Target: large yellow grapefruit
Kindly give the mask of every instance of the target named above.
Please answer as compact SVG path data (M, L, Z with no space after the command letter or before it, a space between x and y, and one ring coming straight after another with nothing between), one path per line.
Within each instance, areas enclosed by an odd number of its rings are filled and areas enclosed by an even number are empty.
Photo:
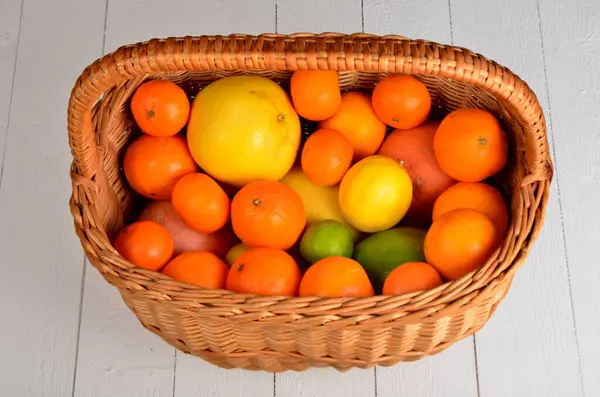
M386 156L374 155L363 159L351 167L341 181L339 193L339 205L344 218L354 227L362 232L372 233L388 229L396 225L405 215L411 203L413 189L411 180L406 170L394 160Z
M294 162L300 141L301 131L299 118L284 90L272 80L257 76L236 76L217 80L199 92L193 103L187 131L188 142L191 154L200 167L207 173L218 180L238 187L259 179L278 180L289 171Z

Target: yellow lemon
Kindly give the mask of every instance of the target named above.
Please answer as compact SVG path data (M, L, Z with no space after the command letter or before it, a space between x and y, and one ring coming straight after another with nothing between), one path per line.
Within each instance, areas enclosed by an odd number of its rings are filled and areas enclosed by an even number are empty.
M402 166L392 159L385 156L378 155L365 158L351 167L341 181L339 193L339 204L343 215L350 224L357 229L364 232L373 233L393 227L404 217L411 203L413 190L411 179Z
M289 171L293 164L298 150L301 134L300 120L285 91L273 81L259 76L236 76L217 80L201 90L193 102L187 132L188 143L193 158L206 173L223 182L240 187L252 181L263 179L279 180Z
M338 186L321 186L314 183L307 177L301 169L294 166L287 175L282 178L281 182L289 186L299 194L303 202L305 208L307 219L307 224L311 224L318 221L330 219L335 220L346 225L351 229L351 233L355 242L359 236L358 231L351 227L344 218L340 209L338 201Z

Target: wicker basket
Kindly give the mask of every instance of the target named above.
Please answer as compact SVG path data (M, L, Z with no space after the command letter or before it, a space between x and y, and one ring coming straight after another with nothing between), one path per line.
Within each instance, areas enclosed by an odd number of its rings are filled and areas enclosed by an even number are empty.
M69 140L74 160L72 166L73 193L70 205L77 232L87 257L109 283L115 286L143 326L183 352L194 354L221 367L271 371L304 370L310 367L332 366L340 370L358 367L385 366L437 353L482 328L507 292L517 269L522 265L542 226L553 168L548 149L544 116L535 95L525 83L507 69L466 49L392 36L317 34L168 38L123 47L86 67L73 89L68 110ZM169 79L183 86L191 96L209 82L229 75L263 75L285 85L295 69L329 69L339 71L341 89L369 90L388 73L412 74L428 86L436 110L444 113L462 107L485 108L499 117L508 134L511 147L509 165L496 182L510 200L511 223L504 242L484 266L462 278L423 293L363 298L266 297L203 289L171 280L159 273L135 267L120 256L111 245L111 238L135 215L137 199L128 188L120 170L121 152L136 133L127 102L136 88L147 79Z

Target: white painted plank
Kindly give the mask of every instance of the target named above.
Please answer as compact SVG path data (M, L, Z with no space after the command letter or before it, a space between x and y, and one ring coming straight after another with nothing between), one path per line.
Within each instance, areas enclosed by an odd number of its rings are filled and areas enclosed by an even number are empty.
M131 312L126 308L116 290L105 283L90 265L86 276L76 388L77 396L105 396L109 395L130 396L171 396L229 396L237 384L241 393L249 397L273 395L273 375L268 373L251 373L239 370L224 370L192 357L177 352L164 342L141 327ZM159 37L179 36L205 34L258 33L263 29L274 32L275 12L274 0L249 3L241 3L233 1L157 1L129 0L109 3L106 25L106 53L122 45ZM131 15L136 15L136 23L130 23ZM175 363L177 373L173 374Z
M8 128L10 103L12 94L13 78L17 51L19 30L22 4L22 0L2 0L0 3L1 14L0 12L0 185L2 177L2 166L4 154L6 133Z
M157 337L143 329L131 311L126 307L116 289L109 285L87 260L84 284L79 349L75 382L75 396L169 396L173 395L175 353L174 349ZM121 12L131 15L132 10L122 10L118 8L139 2L112 2L107 10L103 48L104 54L122 45L148 39L152 37L138 37L128 41L133 29L139 28L139 24L120 24L121 15L115 16ZM149 20L142 15L143 20L161 27L157 20Z
M375 379L373 370L353 369L343 373L331 368L312 368L302 372L294 372L290 371L276 375L276 397L321 397L344 396L375 396Z
M419 361L377 369L377 389L379 397L403 395L412 396L477 396L477 380L473 338L469 337L442 353ZM365 0L364 5L365 31L381 35L395 34L412 38L425 39L446 43L451 43L451 34L448 4L446 0L425 1Z
M274 396L274 374L261 371L250 371L235 369L221 369L193 356L177 352L176 379L174 397L229 397L233 396L264 397Z
M127 308L116 290L105 281L95 268L86 263L87 268L86 272L78 358L75 382L75 396L132 396L154 396L159 397L172 395L174 375L174 349L154 335L144 330L135 317Z
M277 0L277 33L288 34L300 32L318 33L327 32L354 33L362 31L362 19L361 0Z
M307 32L316 33L331 31L347 33L362 32L361 0L342 1L338 0L294 0L277 0L277 29L279 33ZM375 394L375 381L374 370L368 370L354 369L344 373L328 368L314 368L300 373L291 371L276 375L276 397L300 396L304 397L331 396L371 396Z
M65 396L71 394L77 341L83 258L81 247L74 233L68 203L71 187L68 171L71 159L65 122L67 103L71 88L82 69L100 54L105 6L99 1L62 0L58 1L28 0L24 3L13 94L4 163L4 172L0 193L0 289L2 296L0 304L4 325L0 342L0 381L3 396Z
M109 3L107 26L106 32L107 52L111 51L121 45L157 38L203 34L226 35L234 33L247 34L274 33L275 29L275 0L258 0L248 1L226 0L204 0L200 1L190 0L121 0ZM135 15L135 23L131 22L131 15Z
M548 81L550 117L554 133L556 163L566 239L566 247L578 342L578 349L584 394L588 396L598 395L600 388L600 317L598 313L600 274L598 259L600 255L600 207L600 135L597 130L600 117L600 7L597 1L579 0L574 2L540 2L541 23Z
M450 43L451 39L449 16L449 10L447 1L441 0L420 1L400 0L364 0L364 19L365 33L372 33L382 35L392 34L417 39L425 39L446 44Z
M416 362L400 363L394 367L377 368L377 397L412 396L445 397L456 397L478 396L474 360L474 350L473 339L469 337L458 342L446 351L434 356L424 358Z
M556 186L566 178L558 179L556 174L544 228L524 267L516 276L511 291L490 322L476 337L480 388L483 396L576 396L581 394L575 336L571 307L558 197ZM548 109L546 100L543 59L535 0L505 0L501 2L475 0L465 1L451 0L451 11L455 44L477 51L509 67L527 81L537 94L544 108ZM570 129L564 132L571 136ZM569 151L570 157L575 152ZM569 107L572 112L572 101Z

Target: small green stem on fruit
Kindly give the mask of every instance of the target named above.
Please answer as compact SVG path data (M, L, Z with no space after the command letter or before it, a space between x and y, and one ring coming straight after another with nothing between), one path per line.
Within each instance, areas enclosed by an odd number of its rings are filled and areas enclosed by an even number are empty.
M487 139L484 137L479 137L478 142L481 145L486 145L487 143Z
M279 114L277 117L277 119L279 122L283 122L284 120L284 116L283 114Z
M153 110L148 110L147 109L146 114L148 118L153 118L155 114Z
M257 199L254 199L252 203L254 204L252 205L258 206L262 203L261 202L259 198L255 198Z
M237 271L242 271L244 267L244 265L245 264L241 263L237 265L236 268Z
M397 123L398 122L400 121L399 118L395 117L392 119L392 121Z

